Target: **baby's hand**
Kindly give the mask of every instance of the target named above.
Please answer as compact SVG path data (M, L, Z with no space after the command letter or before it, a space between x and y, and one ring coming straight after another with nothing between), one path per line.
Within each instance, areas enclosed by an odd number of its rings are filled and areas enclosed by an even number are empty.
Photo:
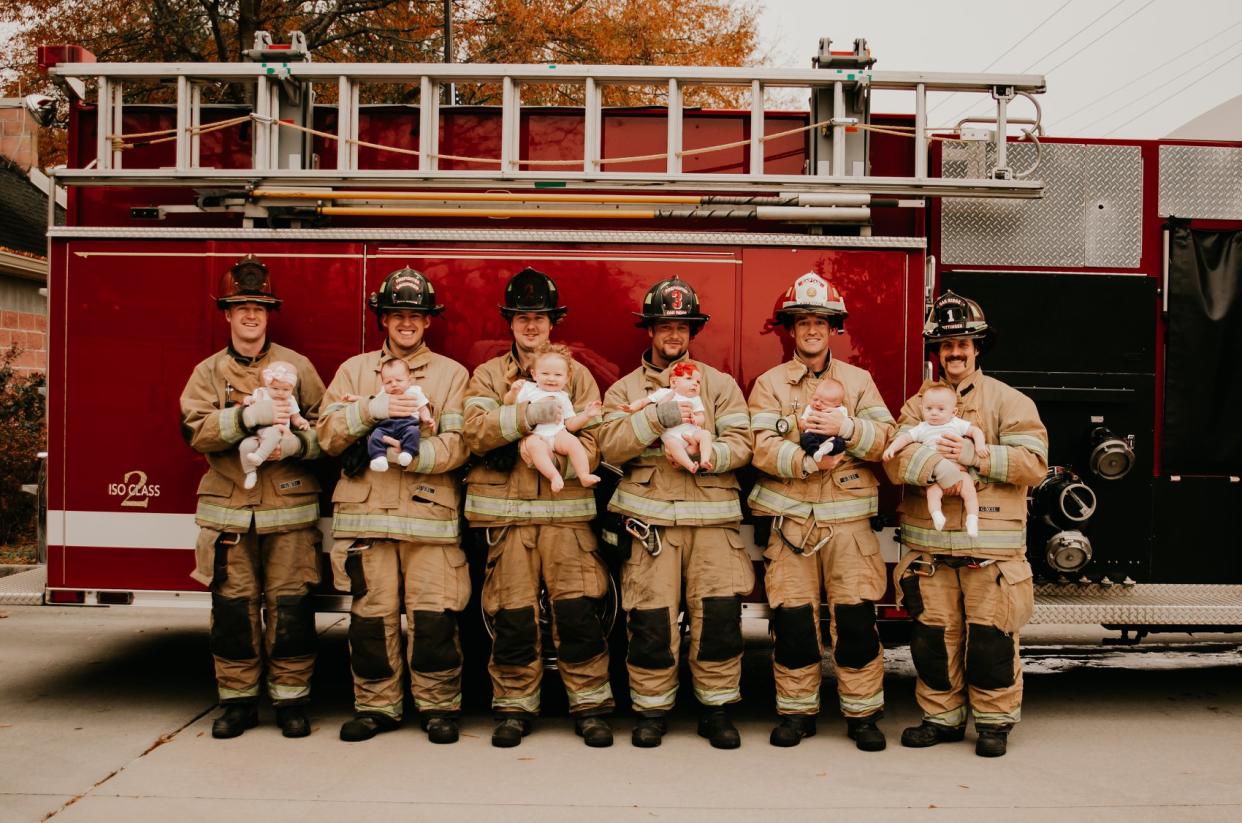
M519 378L514 381L510 386L510 391L515 391L520 392L525 386L529 381Z
M304 418L299 416L294 422L294 427L301 431L305 431L310 429L310 425L308 421Z
M593 417L602 414L604 406L601 400L596 400L587 404L583 409L583 413Z
M884 461L888 461L896 454L897 450L894 444L890 444L890 446L886 448L882 455L881 459Z
M976 450L976 455L981 458L988 458L990 454L990 448L985 444L979 446Z
M359 395L350 394L342 395L341 401L347 403L351 403L355 402L360 399Z

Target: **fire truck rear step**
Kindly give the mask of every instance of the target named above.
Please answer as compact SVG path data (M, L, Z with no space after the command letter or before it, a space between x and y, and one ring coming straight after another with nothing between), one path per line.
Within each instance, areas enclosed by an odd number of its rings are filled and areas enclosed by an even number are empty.
M1046 624L1098 624L1135 626L1177 625L1182 626L1242 626L1242 585L1170 584L1044 584L1036 587L1035 608L1031 623Z
M43 603L45 589L47 581L47 569L45 565L37 565L26 570L0 577L0 605L39 605Z

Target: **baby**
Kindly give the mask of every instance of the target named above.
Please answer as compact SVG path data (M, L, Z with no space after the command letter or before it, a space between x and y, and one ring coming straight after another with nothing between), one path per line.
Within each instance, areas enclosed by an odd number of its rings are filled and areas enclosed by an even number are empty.
M603 406L598 400L588 404L581 413L575 414L569 394L565 390L568 384L573 357L569 348L563 345L546 343L538 349L531 370L533 382L521 379L515 381L502 400L506 405L523 402L534 403L553 399L561 406L562 418L561 422L537 424L533 432L524 438L521 445L522 458L548 479L553 492L560 492L564 487L564 480L553 459L554 454L568 457L582 486L589 488L600 482L600 478L590 472L586 450L574 434L602 412Z
M846 417L850 416L848 410L843 406L845 389L843 384L833 378L824 378L817 386L808 404L803 411L800 417L805 421L813 411L832 413L839 413ZM831 456L844 452L846 445L844 439L838 436L823 435L810 432L803 432L800 437L800 443L805 452L817 462L827 456Z
M905 446L915 442L926 444L934 447L942 436L949 433L964 437L970 437L974 443L975 451L979 457L986 458L990 453L981 428L955 416L957 394L951 387L937 384L925 390L922 399L922 409L923 421L913 428L898 435L883 453L882 460L888 460ZM966 531L970 537L978 537L978 500L973 482L968 476L961 484L960 494L966 511ZM936 530L943 530L946 520L942 510L943 489L933 482L926 490L928 507Z
M701 468L710 472L713 466L713 439L711 433L701 427L706 420L705 407L701 398L701 374L696 364L690 361L683 361L674 365L670 374L670 386L656 391L641 400L621 405L622 410L632 413L640 410L653 403L660 403L668 400L689 403L693 410L694 422L681 424L665 430L661 437L673 461L693 474ZM692 458L689 451L690 446L697 452L698 462Z
M388 471L387 449L390 445L399 449L398 463L404 467L409 465L419 450L421 432L419 426L426 425L434 432L437 425L430 411L428 398L420 387L411 383L411 370L403 359L395 358L384 363L379 371L385 393L396 396L406 395L414 398L418 404L416 414L409 417L386 419L377 424L368 437L367 446L371 470L379 472Z
M310 424L300 413L300 409L294 396L297 380L296 367L285 361L274 361L260 373L264 383L242 402L248 406L262 399L286 400L291 408L288 418L278 419L274 425L259 428L255 435L243 439L238 446L242 465L245 470L244 488L253 489L257 482L257 469L274 451L283 435L290 432L290 426L299 430L309 429Z

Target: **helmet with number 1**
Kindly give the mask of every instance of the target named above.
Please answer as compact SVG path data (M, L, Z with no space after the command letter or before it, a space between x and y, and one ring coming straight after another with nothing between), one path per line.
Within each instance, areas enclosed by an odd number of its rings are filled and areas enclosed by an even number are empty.
M384 312L393 311L412 311L432 316L440 314L445 306L436 303L435 290L431 282L420 271L406 267L392 272L385 277L378 290L369 296L368 305L375 312L377 319L381 324Z
M808 315L826 318L833 328L841 329L845 319L848 315L843 296L828 280L813 272L809 272L798 277L778 301L774 311L774 321L788 327L792 327L798 316Z
M996 332L988 323L979 303L947 290L935 300L928 314L923 333L925 345L929 350L938 348L940 343L952 339L975 339L980 351L985 351L995 342Z
M282 301L275 295L267 266L252 254L248 254L228 269L222 277L216 301L219 309L226 309L231 306L246 303L258 303L272 310L278 309Z
M652 286L644 297L641 312L635 312L640 327L649 327L661 321L684 321L690 324L692 334L696 334L711 317L702 313L699 300L693 288L687 282L675 277L658 282Z
M505 287L504 304L498 307L507 321L517 314L547 314L553 326L567 314L567 306L559 305L559 293L555 283L548 275L529 267L514 275Z

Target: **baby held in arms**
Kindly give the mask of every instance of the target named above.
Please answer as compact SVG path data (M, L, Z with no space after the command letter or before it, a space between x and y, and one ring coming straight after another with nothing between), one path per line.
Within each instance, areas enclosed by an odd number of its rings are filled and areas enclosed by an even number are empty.
M990 452L983 433L980 428L955 415L957 399L956 392L948 386L938 385L927 388L922 397L922 422L911 429L898 435L884 452L882 459L887 460L907 445L918 442L935 448L942 435L949 434L972 438L976 454L981 458L987 458ZM978 537L978 500L974 484L968 474L960 485L960 493L966 513L966 531L970 537ZM933 482L926 490L928 508L936 530L943 530L946 520L942 510L943 489Z
M672 400L690 405L693 411L694 423L686 422L665 430L661 437L672 461L694 474L701 468L709 472L713 467L713 439L711 433L702 427L706 419L705 407L701 398L701 374L696 364L689 360L676 363L670 372L669 387L657 390L641 400L622 405L622 410L632 413L640 410L651 404ZM692 455L692 451L698 456L697 462Z
M582 412L575 414L572 401L567 391L573 357L570 349L564 345L545 343L537 352L531 370L532 381L520 379L513 383L503 399L504 404L555 402L561 409L561 418L558 422L537 424L533 432L522 440L521 449L523 460L547 479L553 492L560 492L564 487L564 479L558 470L553 455L567 456L582 486L588 488L599 483L600 478L590 472L589 461L585 448L573 433L579 431L593 418L601 414L604 405L598 400L587 405Z

